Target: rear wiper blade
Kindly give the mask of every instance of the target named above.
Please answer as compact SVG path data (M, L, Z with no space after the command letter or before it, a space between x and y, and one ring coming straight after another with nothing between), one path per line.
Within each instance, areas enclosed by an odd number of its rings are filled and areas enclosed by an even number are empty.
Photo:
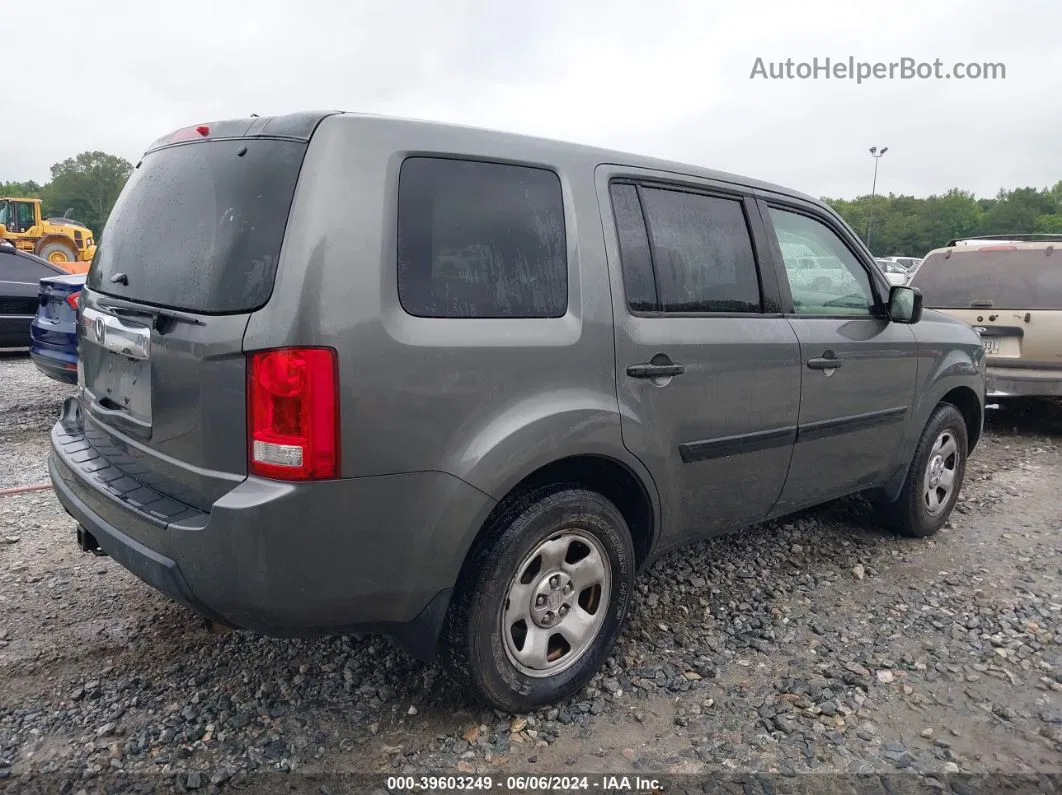
M162 318L201 326L205 324L202 320L193 315L184 312L139 304L121 299L100 297L96 301L102 306L118 312L128 312L149 315L155 320L157 329L158 319Z

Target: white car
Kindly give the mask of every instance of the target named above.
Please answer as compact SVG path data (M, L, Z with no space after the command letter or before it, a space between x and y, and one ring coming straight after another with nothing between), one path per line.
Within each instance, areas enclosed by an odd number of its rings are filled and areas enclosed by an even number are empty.
M805 288L825 292L838 289L852 280L850 273L839 260L831 256L799 256L785 262L791 279Z
M876 258L876 262L888 280L891 285L906 285L909 278L909 274L908 269L901 264L890 258Z
M890 256L890 257L879 258L899 265L904 268L905 271L909 272L921 264L923 258L900 256Z

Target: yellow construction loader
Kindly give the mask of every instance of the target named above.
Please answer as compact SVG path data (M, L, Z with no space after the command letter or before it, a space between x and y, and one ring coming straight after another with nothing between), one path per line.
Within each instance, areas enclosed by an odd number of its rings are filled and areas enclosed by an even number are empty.
M32 198L0 198L0 239L10 241L20 250L33 253L58 266L68 262L91 262L96 249L94 234L84 224L67 217L42 218L41 200Z

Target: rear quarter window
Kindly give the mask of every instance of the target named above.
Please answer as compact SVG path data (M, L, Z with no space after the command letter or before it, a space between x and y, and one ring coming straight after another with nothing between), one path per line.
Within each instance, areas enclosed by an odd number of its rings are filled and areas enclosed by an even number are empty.
M400 171L398 211L398 293L403 310L414 316L442 318L550 318L563 316L567 309L568 283L563 199L560 178L551 171L535 167L442 158L415 157L405 160Z
M922 291L925 307L945 309L966 309L974 306L1021 309L1062 309L1062 252L1047 253L1047 248L1032 249L967 251L953 248L949 257L945 251L930 254L915 273L910 285Z

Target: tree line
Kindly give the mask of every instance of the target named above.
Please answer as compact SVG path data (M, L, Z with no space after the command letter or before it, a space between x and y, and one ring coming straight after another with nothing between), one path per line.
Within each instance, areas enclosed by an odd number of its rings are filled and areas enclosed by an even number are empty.
M86 151L51 166L51 180L42 185L34 181L19 181L0 182L0 198L38 198L42 200L43 214L50 217L66 215L83 223L99 236L120 193L134 166L125 159L100 151Z
M908 195L861 196L853 200L824 198L865 241L869 222L870 247L875 256L921 256L957 237L1022 233L1062 233L1062 180L1047 188L1022 187L1011 190L1000 190L994 198L977 198L973 193L955 188L943 194L920 198Z
M1013 233L1062 233L1062 180L1047 188L1022 187L1007 191L1002 188L994 198L979 198L970 192L955 187L943 194L921 198L909 195L864 195L851 200L823 197L866 241L869 226L871 251L877 256L920 256L956 237ZM42 198L46 215L55 216L67 214L82 222L99 235L133 167L126 159L100 151L87 151L52 165L50 182L43 185L32 182L0 182L0 197L19 197Z

